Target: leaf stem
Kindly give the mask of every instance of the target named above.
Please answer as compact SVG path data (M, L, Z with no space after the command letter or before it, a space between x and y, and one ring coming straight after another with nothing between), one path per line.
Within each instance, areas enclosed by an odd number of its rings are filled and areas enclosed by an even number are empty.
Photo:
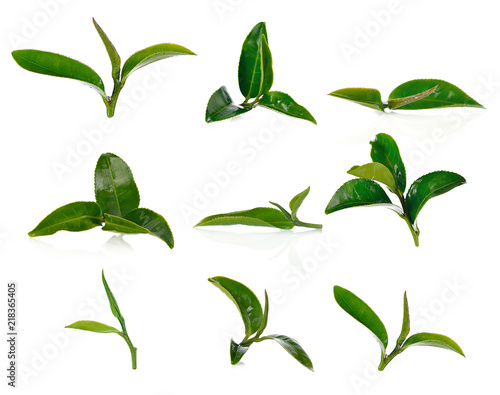
M392 359L402 351L400 348L396 347L388 356L383 356L383 357L378 367L379 372L380 371L384 370L384 369Z
M131 353L132 363L132 369L137 369L137 349L132 343L126 331L122 333L121 332L119 333L126 342L129 347Z
M114 80L114 87L113 92L111 97L108 97L107 110L107 116L110 118L114 116L114 114L119 94L124 85L124 81L120 81Z
M419 234L420 232L418 228L411 223L408 213L404 197L399 193L397 193L397 195L399 199L402 206L403 211L403 215L401 217L404 219L408 226L412 234L415 246L419 247Z
M247 101L250 99L245 99L245 100L242 104L241 102L241 106L249 106L253 108L253 107L261 101L262 101L263 97L262 95L261 97L257 98L255 98L255 100L251 102Z
M314 224L300 221L300 220L297 219L294 221L297 226L308 227L306 228L322 229L322 224Z

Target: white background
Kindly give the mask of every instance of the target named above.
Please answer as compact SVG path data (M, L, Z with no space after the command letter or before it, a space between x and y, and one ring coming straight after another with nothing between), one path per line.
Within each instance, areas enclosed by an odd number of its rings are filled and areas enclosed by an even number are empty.
M270 393L358 394L489 393L497 387L498 324L498 184L496 180L500 86L499 25L492 1L247 1L243 0L173 1L40 1L4 2L1 12L2 118L0 153L2 184L0 220L1 283L4 294L8 280L19 283L19 394L110 393L192 394L197 393L241 394ZM456 171L469 183L429 202L420 214L421 246L416 248L406 224L390 211L382 208L349 209L325 217L324 208L337 188L352 177L345 173L352 165L370 162L370 141L380 131L394 136L407 167L408 183L434 169ZM97 229L31 239L26 235L51 210L75 200L93 200L93 170L98 157L105 152L115 152L130 165L141 193L141 205L165 215L177 240L173 251L155 237L135 235L121 238ZM30 73L17 66L9 53L16 48L33 48L66 54L93 67L111 90L110 62L90 19L94 16L125 59L137 50L161 42L179 43L198 54L165 60L133 73L122 92L116 116L106 124L105 107L96 93L76 82ZM237 70L241 44L253 25L266 20L275 73L273 89L285 91L310 110L319 126L259 108L237 119L206 125L203 115L209 96L223 84L239 102ZM379 88L384 99L399 83L416 78L442 78L459 86L488 109L452 109L384 114L326 95L337 88L356 86ZM413 348L400 355L381 374L374 372L380 351L371 334L336 305L331 289L337 284L350 289L370 304L387 326L392 348L401 326L403 293L407 289L414 330L447 334L460 344L468 358L436 348ZM237 367L229 363L229 338L241 339L241 322L234 305L206 279L220 274L244 282L263 300L264 288L271 294L272 308L267 332L294 336L311 356L316 372L303 368L274 342L255 343ZM206 215L267 205L268 199L287 205L290 198L310 185L312 189L299 214L303 221L324 223L323 231L276 231L258 228L192 229ZM119 336L65 331L64 326L83 318L118 326L103 298L100 270L104 268L138 350L138 370L131 371L129 349ZM2 367L7 362L5 349L0 358ZM229 177L225 168L237 168ZM356 51L346 56L347 46Z

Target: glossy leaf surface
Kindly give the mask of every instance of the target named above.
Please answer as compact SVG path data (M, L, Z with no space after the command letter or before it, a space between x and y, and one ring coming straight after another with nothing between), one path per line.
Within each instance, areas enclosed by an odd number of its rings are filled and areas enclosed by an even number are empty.
M243 356L248 350L250 346L249 344L239 344L235 342L231 339L230 347L230 351L231 365L235 365L240 362Z
M334 286L334 295L335 299L341 308L371 331L377 339L380 345L383 354L384 354L388 344L388 335L385 327L381 320L367 304L351 292L339 286Z
M87 230L101 225L103 220L100 207L94 202L73 202L55 210L47 216L39 223L35 229L28 233L30 237L51 235L61 230L74 232Z
M362 178L372 180L380 182L384 184L394 193L396 193L396 186L394 177L390 170L384 165L380 163L376 162L372 162L361 166L354 166L346 173Z
M404 165L399 152L399 149L394 139L387 134L381 133L376 135L375 140L371 141L371 157L373 161L383 164L390 170L393 175L397 188L402 195L406 188L406 173Z
M273 227L286 230L294 228L294 223L287 219L283 213L277 209L264 207L260 207L249 210L238 211L222 214L218 214L207 217L194 226L205 226L228 225L241 225L256 226Z
M442 171L437 171L425 175L416 180L409 188L406 199L406 203L410 220L414 224L420 211L427 201L432 198L438 196L451 190L458 186L465 184L466 180L458 174L452 172Z
M313 365L308 355L305 351L296 340L287 336L281 335L269 335L261 338L262 339L271 339L277 342L291 355L300 363L307 368L313 371Z
M207 123L219 121L237 116L247 112L251 110L251 106L241 106L234 103L228 92L226 87L222 85L210 98L206 110L205 119Z
M104 213L110 214L116 216L123 217L132 210L138 208L140 200L139 192L130 169L126 163L119 157L111 153L107 153L100 156L95 169L95 194L96 200Z
M216 286L231 299L238 309L245 325L245 335L248 337L259 330L259 328L263 319L263 313L261 304L253 292L246 286L234 280L224 277L219 276L211 278L207 280Z
M293 100L288 94L278 91L272 91L265 94L262 99L257 105L263 106L287 115L298 118L302 119L307 120L315 124L317 124L316 120L309 112L306 108L300 105Z
M397 109L403 106L408 104L413 103L426 97L433 93L437 89L438 85L435 86L423 92L418 93L410 96L399 98L390 99L387 104L389 109Z
M310 191L310 186L303 191L298 194L292 198L289 204L290 209L292 218L295 219L297 218L297 212L304 200L308 195Z
M268 321L269 309L269 300L268 295L266 290L265 292L265 304L263 316L260 327L256 333L255 338L258 338L263 332L267 326Z
M378 90L369 88L344 88L332 92L328 95L352 101L357 103L380 111L384 111L384 106L382 101L380 92Z
M261 38L262 45L263 67L264 76L263 80L262 87L259 93L259 96L266 93L270 91L274 80L274 75L272 65L272 55L268 43L267 36L262 35Z
M401 347L403 343L408 335L410 331L410 319L408 301L406 291L404 294L404 310L402 328L400 335L397 340L397 347Z
M436 90L426 97L412 103L399 107L399 109L404 110L430 109L435 108L460 106L485 108L455 85L445 81L437 79L416 79L404 83L395 88L389 95L389 100L393 100L418 94L437 86Z
M70 325L66 326L66 328L77 329L81 330L94 332L99 333L122 333L118 329L95 321L81 320L83 321L78 321Z
M120 57L116 49L108 37L102 29L95 20L93 17L92 19L95 27L100 37L103 42L111 62L112 68L112 74L113 80L118 81L120 80L121 61Z
M450 338L446 336L438 334L421 332L411 336L407 339L403 346L403 350L411 346L430 346L442 348L456 352L461 355L465 356L462 350L458 344Z
M115 298L106 280L104 273L104 271L102 271L102 280L112 313L118 320L123 327L124 325L124 319L120 311L119 307Z

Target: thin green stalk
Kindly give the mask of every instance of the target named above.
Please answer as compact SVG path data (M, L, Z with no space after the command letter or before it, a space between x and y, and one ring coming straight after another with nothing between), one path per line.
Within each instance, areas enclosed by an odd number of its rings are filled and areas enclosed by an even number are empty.
M397 347L387 356L383 356L383 357L379 366L378 365L378 370L381 371L386 367L391 360L401 352L401 349Z
M408 226L412 234L415 246L419 246L419 232L418 228L414 227L409 218L409 217L404 197L398 193L397 194L397 195L401 203L403 211L403 215L401 217L404 219Z
M129 347L131 353L132 363L132 369L137 369L137 349L132 343L127 333L125 332L123 333L119 332L120 336L126 341Z
M114 87L113 91L112 96L108 98L108 103L106 103L107 111L107 116L110 118L114 116L115 109L116 107L118 97L124 85L123 81L118 81L114 80Z
M322 229L322 224L315 224L303 222L297 219L298 220L294 220L294 221L297 226L308 227L306 228Z

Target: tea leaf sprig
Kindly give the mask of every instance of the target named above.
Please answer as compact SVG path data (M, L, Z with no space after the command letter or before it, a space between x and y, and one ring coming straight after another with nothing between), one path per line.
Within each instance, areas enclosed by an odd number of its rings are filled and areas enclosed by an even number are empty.
M105 104L108 117L113 117L119 94L123 88L127 79L132 72L151 63L167 58L180 55L195 55L191 50L176 44L168 44L164 43L151 46L136 52L127 59L121 69L121 60L116 49L108 37L93 18L94 25L103 42L110 59L112 67L113 91L111 96L106 96L104 84L100 76L90 67L80 62L65 56L55 53L31 49L13 51L12 56L19 66L31 72L77 80L92 88L99 93Z
M68 328L100 333L116 333L124 339L129 347L131 353L132 363L132 369L137 369L137 348L132 343L128 334L125 323L125 320L121 313L116 300L108 285L104 275L104 271L102 271L102 280L110 306L111 312L118 320L122 329L121 331L115 328L99 322L84 320L75 322L65 327Z
M415 79L404 83L395 88L389 95L388 101L384 102L382 101L380 92L376 89L366 88L346 88L333 91L329 95L351 101L383 112L387 109L394 110L412 110L429 109L447 107L471 107L484 108L484 107L456 86L446 81L438 79Z
M291 212L289 212L284 208L278 204L273 202L268 202L278 208L259 207L253 209L213 215L207 217L201 220L195 227L204 226L227 225L242 225L255 226L272 227L284 230L289 230L296 226L319 229L321 229L323 225L303 222L297 218L297 212L306 197L309 193L311 187L309 187L292 198L289 204Z
M381 320L367 304L351 292L339 286L334 286L333 290L335 299L341 308L371 331L377 340L381 350L381 361L377 370L382 371L393 358L411 346L430 346L437 347L453 351L465 357L464 353L458 344L447 336L431 333L421 332L408 337L410 330L410 319L408 303L406 292L404 294L404 312L401 332L396 342L396 346L392 352L388 354L386 349L388 345L388 335L385 327Z
M95 194L96 202L80 201L67 204L55 210L47 216L29 233L30 237L51 235L61 230L73 232L88 230L104 224L102 230L126 234L151 234L161 239L172 249L174 245L174 238L167 222L160 214L145 208L139 208L140 199L139 192L131 171L127 164L119 157L111 153L105 153L100 156L95 171Z
M267 291L265 291L265 303L264 312L258 299L252 291L244 285L234 280L224 277L211 277L207 280L217 287L227 296L231 299L238 309L243 320L245 328L245 338L238 344L231 338L230 351L231 364L234 365L239 362L252 344L268 340L273 340L277 342L293 357L300 363L307 368L313 371L313 365L308 355L297 341L287 336L275 334L264 336L262 334L266 327L268 322L269 306Z
M371 143L371 157L374 162L359 166L353 166L347 173L360 178L351 180L342 185L335 193L325 209L325 213L329 214L346 208L362 206L384 206L396 212L407 224L412 234L415 246L419 246L419 230L416 222L418 214L429 199L438 196L466 183L466 181L461 175L446 171L437 171L429 173L417 179L410 187L405 198L404 194L406 187L406 176L405 167L400 155L398 146L392 137L383 133L379 133ZM398 197L401 207L394 205L383 189L376 181L382 183L393 193Z
M288 94L278 91L270 91L273 81L272 55L269 47L266 26L264 22L260 22L253 28L244 41L239 62L238 77L240 91L245 99L240 105L234 103L226 87L222 85L210 98L206 110L205 118L207 123L228 119L247 112L257 106L265 107L293 117L304 119L316 124L316 121L307 109L297 103Z

